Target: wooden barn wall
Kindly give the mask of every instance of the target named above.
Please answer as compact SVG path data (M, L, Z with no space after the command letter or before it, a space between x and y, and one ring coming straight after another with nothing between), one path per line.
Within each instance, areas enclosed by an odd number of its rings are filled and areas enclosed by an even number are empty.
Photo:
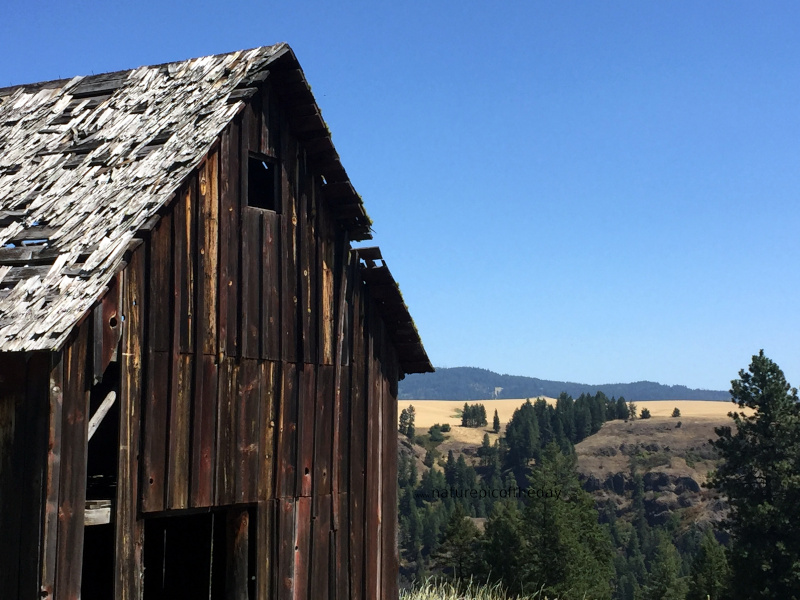
M123 275L122 305L126 320L122 341L120 488L117 508L118 598L138 598L141 592L143 526L136 512L156 517L224 506L251 506L256 518L256 593L257 598L391 598L397 596L396 503L396 387L400 366L383 324L373 308L346 235L322 198L322 178L310 168L301 143L293 136L275 98L265 93L257 95L228 127L132 257ZM275 159L280 168L280 206L277 212L248 206L248 157L252 152ZM233 549L246 542L246 514L235 509ZM245 588L231 591L232 597L248 597Z
M80 596L86 489L87 441L91 357L88 353L91 329L88 318L78 327L65 348L59 353L0 354L0 597L26 599L72 599Z

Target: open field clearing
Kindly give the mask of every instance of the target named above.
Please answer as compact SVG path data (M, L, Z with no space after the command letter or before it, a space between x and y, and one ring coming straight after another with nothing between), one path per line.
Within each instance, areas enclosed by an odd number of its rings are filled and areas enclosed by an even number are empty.
M416 413L415 425L417 434L426 433L429 427L435 424L449 423L453 429L447 434L453 442L481 445L484 433L491 430L494 411L497 410L503 430L516 409L525 402L525 399L501 399L496 400L471 401L470 404L481 403L486 407L488 426L480 428L460 428L460 411L464 406L464 401L421 400L399 401L398 413L410 405L414 406ZM706 419L712 420L718 425L729 421L727 413L737 408L732 402L686 400L636 401L639 413L644 408L648 408L653 419L660 420L664 418L670 419L673 409L677 407L681 413L681 418ZM549 403L556 403L554 398L544 398ZM495 436L490 436L493 442Z
M648 408L653 417L670 417L674 408L679 408L682 417L691 417L725 419L728 413L737 407L731 402L687 400L660 400L636 402L638 409ZM398 412L413 404L416 411L416 427L419 434L434 424L450 423L453 427L460 424L460 413L455 412L463 408L464 401L422 400L401 400L399 404ZM497 409L501 424L505 425L511 418L514 411L527 399L502 399L493 400L470 401L469 404L480 403L485 405L490 427L494 411ZM549 403L556 403L554 398L544 398Z

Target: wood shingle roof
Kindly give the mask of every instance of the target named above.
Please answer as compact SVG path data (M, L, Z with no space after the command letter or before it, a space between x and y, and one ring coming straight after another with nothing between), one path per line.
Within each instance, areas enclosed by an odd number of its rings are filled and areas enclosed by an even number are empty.
M187 175L202 161L222 131L257 90L258 83L269 77L292 103L289 120L306 146L310 160L325 177L325 197L336 209L338 218L354 240L370 239L370 221L339 160L317 106L291 49L285 43L243 51L95 76L0 88L0 351L57 350L63 345L73 328L103 294L110 279L122 263L125 251L159 210L166 206Z

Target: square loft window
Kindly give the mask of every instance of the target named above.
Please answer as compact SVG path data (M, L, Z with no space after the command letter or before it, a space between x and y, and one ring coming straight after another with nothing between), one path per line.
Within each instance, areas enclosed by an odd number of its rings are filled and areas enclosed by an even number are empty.
M279 212L279 203L277 163L274 159L256 155L250 155L248 163L248 184L247 205L252 207Z

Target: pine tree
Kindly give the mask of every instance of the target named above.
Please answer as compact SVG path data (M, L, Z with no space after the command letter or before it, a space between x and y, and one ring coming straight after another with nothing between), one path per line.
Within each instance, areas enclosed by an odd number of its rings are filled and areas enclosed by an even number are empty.
M616 419L627 420L629 417L629 410L628 405L622 396L617 400L616 407Z
M524 513L525 550L526 570L524 574L526 589L538 589L543 585L544 595L566 598L611 598L611 581L614 575L611 542L607 529L599 524L593 498L581 488L575 469L575 457L562 455L556 444L550 444L543 452L541 462L533 471L530 480L530 490L559 490L562 494L558 497L530 499Z
M479 559L480 534L473 521L469 518L460 504L456 504L455 509L450 517L445 530L443 542L435 557L435 563L448 575L457 580L467 578L479 568Z
M643 600L685 600L687 588L685 578L680 576L680 557L677 550L673 544L662 532L661 534L647 583L644 590Z
M493 429L495 433L499 433L500 431L500 421L497 409L495 409L493 421Z
M651 418L651 414L648 408L644 408L641 410L641 414L640 418L643 419L647 419Z
M798 510L800 502L800 405L796 389L791 388L779 367L762 352L754 356L748 371L739 371L739 379L732 381L731 396L740 409L749 409L750 414L736 412L730 413L735 425L735 433L728 426L715 429L718 437L712 442L724 460L709 480L709 485L715 487L727 496L731 511L726 525L731 534L730 561L733 595L737 598L800 598L800 520Z
M522 534L523 530L522 515L514 502L498 501L494 506L485 524L484 538L482 551L488 572L488 576L491 581L500 582L508 588L510 592L521 593L523 584L523 574L525 570L524 557L526 553L526 541Z
M628 403L628 418L631 420L635 420L637 417L637 405L632 401Z
M711 530L706 530L702 539L700 547L692 563L691 574L690 592L686 599L690 600L721 600L727 596L729 574L729 570L724 548L718 543Z

